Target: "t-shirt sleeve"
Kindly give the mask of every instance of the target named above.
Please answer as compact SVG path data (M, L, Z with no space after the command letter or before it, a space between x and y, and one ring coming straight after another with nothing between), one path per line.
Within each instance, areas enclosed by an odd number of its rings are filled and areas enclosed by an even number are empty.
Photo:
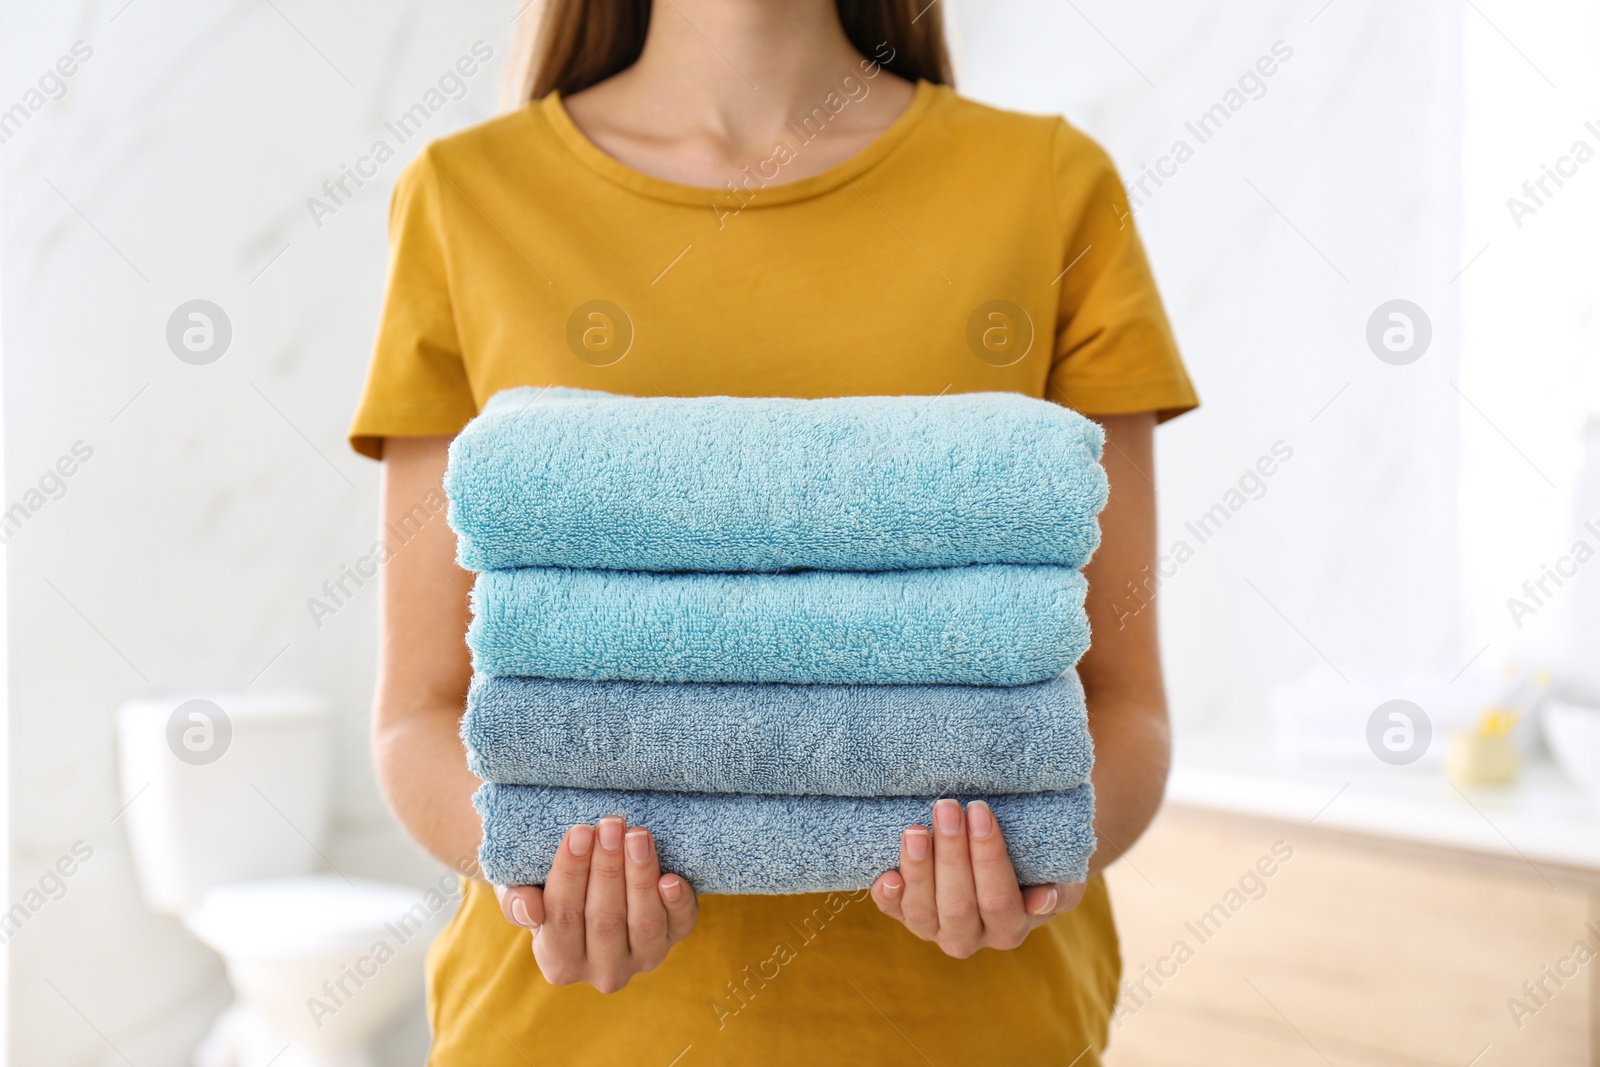
M429 154L425 152L401 171L392 196L389 224L390 264L383 307L364 390L349 433L350 444L358 453L381 460L384 439L391 436L453 435L477 413L463 360L450 289L447 251L443 239L440 183Z
M1063 121L1057 131L1054 152L1057 197L1066 244L1059 285L1059 316L1047 397L1090 416L1155 411L1163 421L1198 406L1198 399L1180 357L1122 186L1111 160L1095 142Z

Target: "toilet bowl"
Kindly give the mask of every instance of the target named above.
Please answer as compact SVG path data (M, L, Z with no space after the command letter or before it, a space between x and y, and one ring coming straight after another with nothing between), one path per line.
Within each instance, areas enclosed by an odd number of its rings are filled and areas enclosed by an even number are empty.
M184 921L193 934L224 957L230 981L240 1000L259 1016L244 1027L237 1018L217 1032L197 1061L202 1067L244 1067L267 1062L289 1044L309 1066L354 1067L368 1063L365 1050L369 1037L415 994L424 948L443 921L445 897L333 875L223 885L210 890ZM274 1067L289 1067L280 1058Z
M421 956L455 903L444 891L388 885L317 871L329 808L329 738L326 711L318 700L293 694L137 701L121 707L117 717L124 813L142 893L152 909L180 918L193 935L221 956L238 1001L219 1018L194 1055L198 1067L369 1067L369 1045L395 1013L421 990Z

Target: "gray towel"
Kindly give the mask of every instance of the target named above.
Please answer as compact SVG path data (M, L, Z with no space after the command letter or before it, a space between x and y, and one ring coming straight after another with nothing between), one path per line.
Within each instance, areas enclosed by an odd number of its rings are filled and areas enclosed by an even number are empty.
M881 874L898 866L901 833L908 825L929 823L933 798L846 798L587 790L487 784L473 798L485 828L479 858L486 879L497 885L543 884L564 832L572 825L616 814L653 831L663 871L682 875L702 894L785 894L855 890L868 887ZM1016 794L987 798L1000 824L1019 880L1023 885L1083 881L1094 847L1092 786L1088 783L1066 792Z
M852 796L914 796L1063 791L1087 781L1093 758L1083 691L1074 670L1054 680L1017 687L604 682L476 676L469 693L462 731L472 771L487 782L633 790Z

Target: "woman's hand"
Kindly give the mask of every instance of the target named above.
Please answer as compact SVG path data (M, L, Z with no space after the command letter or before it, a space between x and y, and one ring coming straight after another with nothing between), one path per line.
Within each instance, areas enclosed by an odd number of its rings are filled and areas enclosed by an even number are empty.
M871 889L873 898L882 912L902 922L915 936L937 943L947 955L965 959L981 948L1011 949L1019 946L1033 929L1077 905L1085 891L1083 883L1020 887L992 809L980 801L970 802L964 814L958 801L943 798L934 804L932 833L924 826L912 826L903 833L900 868L880 876Z
M602 818L595 827L583 823L569 829L557 851L545 886L494 887L507 920L534 931L533 954L546 980L557 986L586 981L604 994L619 991L634 975L652 970L664 960L671 946L689 935L699 913L694 892L685 880L674 874L661 875L652 835L642 827L629 828L621 817Z

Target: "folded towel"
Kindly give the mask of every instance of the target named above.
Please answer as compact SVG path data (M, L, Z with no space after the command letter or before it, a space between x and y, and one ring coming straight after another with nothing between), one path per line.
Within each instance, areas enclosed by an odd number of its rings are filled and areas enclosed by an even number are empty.
M978 565L969 567L863 573L813 571L779 574L652 574L643 572L538 568L483 572L476 581L468 640L478 673L597 680L787 682L791 683L1019 685L1053 678L1073 666L1089 644L1083 575L1071 569L1047 566Z
M473 774L496 783L616 789L873 797L1063 791L1087 781L1093 758L1082 687L1074 670L1054 680L1016 687L603 682L477 676L470 688L462 732Z
M1083 565L1099 542L1097 516L1107 497L1107 478L1099 462L1104 433L1094 422L1057 405L1011 393L801 400L769 398L631 398L573 390L521 388L498 393L453 442L445 483L462 566L475 570L552 566L657 571L891 570L992 563Z
M571 825L617 814L654 832L662 869L685 877L700 893L777 894L858 890L869 886L883 872L898 867L901 832L909 825L930 823L931 798L857 798L607 791L490 784L480 788L473 799L485 827L479 860L487 880L500 885L543 884L562 836ZM1092 786L1086 784L1066 792L1018 794L986 798L997 815L1017 876L1023 885L1082 881L1094 846Z

